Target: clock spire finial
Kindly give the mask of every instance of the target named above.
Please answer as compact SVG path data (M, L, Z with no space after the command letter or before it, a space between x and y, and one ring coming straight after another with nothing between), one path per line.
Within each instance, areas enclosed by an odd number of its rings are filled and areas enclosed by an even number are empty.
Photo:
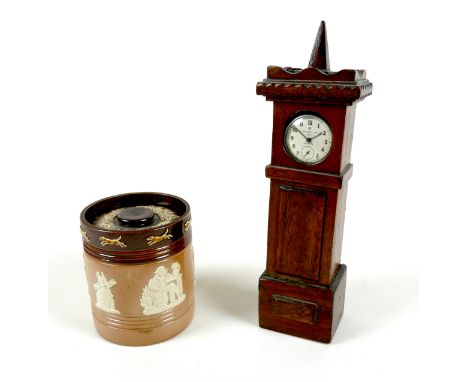
M313 67L324 71L328 71L330 70L328 50L327 38L325 22L321 21L317 34L315 42L310 59L309 63L309 67Z

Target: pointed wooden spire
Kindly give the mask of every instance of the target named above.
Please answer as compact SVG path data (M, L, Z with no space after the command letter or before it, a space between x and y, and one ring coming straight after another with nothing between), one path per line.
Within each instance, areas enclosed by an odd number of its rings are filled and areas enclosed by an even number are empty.
M330 70L328 50L327 38L325 22L321 20L320 26L318 30L315 42L310 59L309 63L309 67L313 67L324 71L328 71Z

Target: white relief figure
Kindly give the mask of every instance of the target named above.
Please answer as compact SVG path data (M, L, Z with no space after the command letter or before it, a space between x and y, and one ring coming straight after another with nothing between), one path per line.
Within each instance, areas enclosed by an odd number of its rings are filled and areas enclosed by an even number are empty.
M180 265L178 262L174 262L171 266L172 272L172 276L170 281L174 281L174 282L170 284L171 288L169 292L169 298L170 302L174 302L180 300L182 301L185 297L184 293L183 295L182 275L180 272Z
M185 294L183 293L182 276L180 272L180 265L177 261L171 264L172 273L169 272L165 266L160 266L156 269L154 277L150 280L143 290L142 296L140 300L140 304L143 308L143 315L151 315L163 312L181 303L185 298Z
M120 313L115 307L114 297L110 289L118 283L113 279L108 281L103 272L97 272L96 275L97 279L97 283L93 284L96 291L96 306L100 309L110 313Z

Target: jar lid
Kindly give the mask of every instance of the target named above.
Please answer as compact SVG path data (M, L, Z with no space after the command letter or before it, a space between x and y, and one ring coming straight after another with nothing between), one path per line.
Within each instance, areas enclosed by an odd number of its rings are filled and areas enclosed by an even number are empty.
M172 195L159 193L130 193L110 197L100 200L86 207L82 212L80 217L83 242L91 254L109 261L143 261L156 259L182 248L191 240L191 223L190 208L187 202L181 198Z

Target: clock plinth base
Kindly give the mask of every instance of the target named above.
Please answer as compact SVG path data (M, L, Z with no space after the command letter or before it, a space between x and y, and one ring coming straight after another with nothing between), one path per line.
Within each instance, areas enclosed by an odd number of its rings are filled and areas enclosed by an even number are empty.
M315 284L307 280L295 277L272 275L264 272L259 281L259 323L260 327L304 338L322 342L330 343L343 314L346 282L346 266L342 264L329 287Z

